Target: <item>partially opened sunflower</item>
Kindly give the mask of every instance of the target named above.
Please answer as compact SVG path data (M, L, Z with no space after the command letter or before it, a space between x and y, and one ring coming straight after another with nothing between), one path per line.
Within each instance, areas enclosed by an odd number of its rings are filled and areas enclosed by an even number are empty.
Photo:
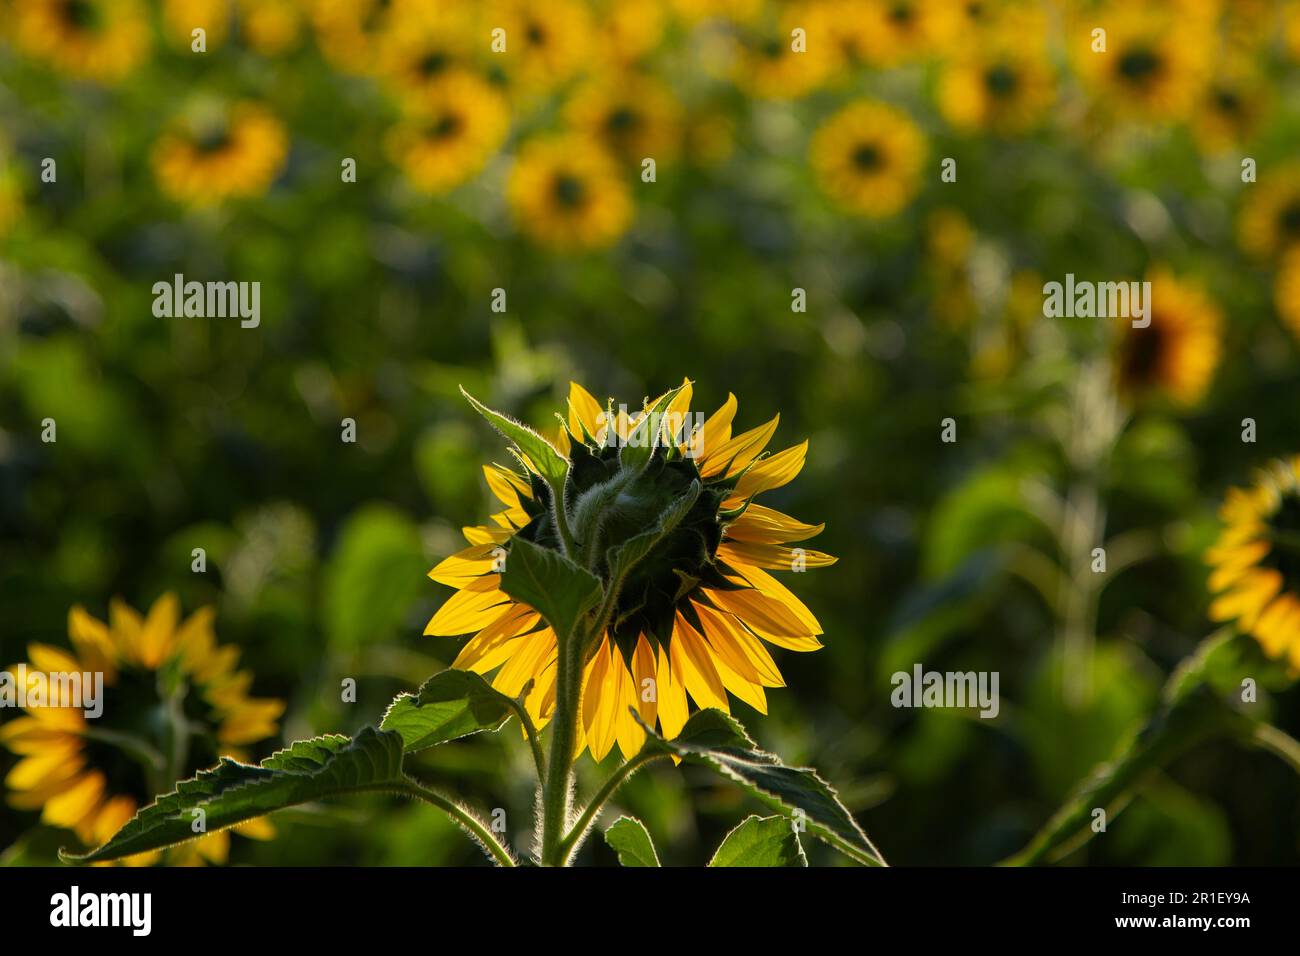
M694 705L729 710L729 694L766 713L765 689L785 685L767 644L794 651L816 651L822 629L812 612L768 571L823 567L836 561L832 556L794 546L823 530L755 502L756 496L789 483L803 467L808 442L765 456L780 419L734 434L735 396L707 419L690 413L691 387L686 382L665 406L663 437L643 469L623 467L619 453L648 411L632 415L602 404L575 382L554 445L569 460L567 509L577 555L609 588L609 549L654 525L667 506L700 488L688 511L619 584L615 609L584 663L575 754L587 749L601 761L616 743L628 758L640 749L646 735L631 711L669 739L677 736ZM492 676L493 687L515 697L532 681L523 704L540 729L553 716L556 700L557 644L555 632L535 610L501 591L501 569L513 541L521 539L556 551L563 547L550 508L549 486L530 468L484 467L489 487L505 507L486 525L463 529L470 546L446 559L429 573L433 579L458 590L431 619L425 634L443 636L472 634L452 666Z

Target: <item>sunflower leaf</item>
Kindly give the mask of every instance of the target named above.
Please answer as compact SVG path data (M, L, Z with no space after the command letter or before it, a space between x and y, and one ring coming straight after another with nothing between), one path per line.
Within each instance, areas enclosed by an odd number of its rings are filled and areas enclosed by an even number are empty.
M781 815L762 817L751 815L743 821L726 836L708 865L712 867L806 867L808 863L792 821Z
M599 579L557 551L540 546L517 536L511 540L500 587L507 595L530 606L544 617L559 637L574 633L579 619L599 601L603 591Z
M462 387L461 392L478 413L519 449L551 487L558 501L562 493L568 469L568 462L548 440L527 426L482 404Z
M625 867L661 867L652 839L643 824L634 818L623 816L614 822L604 833L605 842L617 853L620 864Z
M406 753L413 752L455 739L486 731L497 731L515 711L516 703L493 688L483 677L472 671L450 669L429 677L415 694L403 693L392 701L380 724L382 730L395 732L401 735Z
M215 767L177 784L176 789L141 810L104 845L86 854L59 853L65 862L86 864L114 860L191 840L270 813L283 808L348 793L403 788L401 735L366 727L354 738L334 734L296 742L254 766L223 758Z
M647 732L647 746L689 762L704 766L737 783L754 796L783 815L803 823L808 831L856 861L866 865L883 866L885 861L828 784L812 769L786 767L778 757L759 750L738 721L713 707L692 714L676 738L667 741L644 723L633 708L633 715Z
M664 416L673 400L686 387L685 383L661 395L644 413L623 444L619 453L620 468L634 472L640 472L645 468L659 444L663 432Z

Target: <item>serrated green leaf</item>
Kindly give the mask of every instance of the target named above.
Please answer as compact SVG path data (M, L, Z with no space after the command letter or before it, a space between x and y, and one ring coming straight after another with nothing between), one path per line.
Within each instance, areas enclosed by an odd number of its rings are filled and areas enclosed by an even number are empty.
M557 501L561 500L564 484L568 470L568 462L550 442L527 426L482 404L462 387L460 392L484 418L523 453L552 488Z
M663 428L663 417L669 406L686 385L683 384L663 394L647 409L622 445L619 452L619 460L621 468L635 472L643 471L661 440Z
M481 732L498 730L514 712L514 702L496 690L480 675L471 671L450 669L431 676L415 694L400 694L390 705L380 725L382 730L395 732L401 735L406 753L410 753L448 741Z
M500 587L507 595L530 606L544 617L558 635L573 634L579 619L599 601L602 591L600 579L558 552L538 545L517 536L511 540Z
M625 816L615 821L605 832L604 837L606 842L617 854L621 865L625 867L660 867L660 863L651 838L641 821Z
M801 815L808 831L855 860L866 865L883 866L885 861L828 784L812 769L787 767L775 756L759 750L737 721L718 710L709 708L692 715L674 740L665 740L632 713L647 733L647 747L657 747L686 761L708 767L740 785L758 799L787 816Z
M1222 694L1213 690L1209 680L1231 654L1231 642L1236 637L1225 630L1206 639L1168 678L1157 711L1121 744L1114 758L1097 766L1026 847L1003 863L1007 865L1028 865L1063 856L1092 836L1093 811L1101 807L1113 820L1150 776L1197 744L1217 736L1234 735L1245 737L1258 724L1230 707Z
M708 865L712 867L767 867L808 866L807 860L790 819L781 815L766 817L751 815L726 836Z
M687 491L661 512L654 527L630 538L621 544L608 549L606 555L612 581L619 581L662 540L671 533L691 509L701 493L700 481L693 481Z
M355 738L331 735L299 741L254 766L223 758L218 765L178 784L174 792L161 796L134 816L108 842L88 854L77 855L59 852L65 862L90 863L113 860L195 839L292 805L350 793L397 788L402 785L402 739L398 734L365 727ZM205 828L196 834L193 824L201 818ZM202 818L193 811L203 810Z

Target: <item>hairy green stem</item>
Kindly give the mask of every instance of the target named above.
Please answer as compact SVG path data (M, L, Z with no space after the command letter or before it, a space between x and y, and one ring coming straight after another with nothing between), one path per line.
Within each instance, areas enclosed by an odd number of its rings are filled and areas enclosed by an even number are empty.
M557 655L556 704L551 724L552 732L551 749L542 786L542 825L540 862L545 866L560 866L563 862L560 849L562 835L568 823L572 785L572 774L581 686L582 660L581 651L585 640L575 640L576 635L569 635L568 639L560 641Z
M626 761L608 778L589 803L575 824L563 838L560 848L563 862L567 863L569 858L584 837L605 803L629 777L644 765L657 759L668 756L664 753L644 750Z
M481 844L499 866L512 867L517 865L513 856L496 838L487 826L473 814L449 798L421 784L417 781L407 776L400 786L399 791L422 800L438 808L447 814Z

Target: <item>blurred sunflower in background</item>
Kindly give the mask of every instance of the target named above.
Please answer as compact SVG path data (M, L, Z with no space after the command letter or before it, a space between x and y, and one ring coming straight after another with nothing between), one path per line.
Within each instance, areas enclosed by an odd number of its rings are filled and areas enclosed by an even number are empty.
M570 96L565 109L565 117L572 128L593 143L599 143L614 156L622 160L635 163L652 156L658 161L671 159L677 155L680 137L681 109L665 84L649 77L629 74L594 79L586 82Z
M1219 595L1211 604L1209 614L1214 621L1234 622L1238 629L1255 637L1269 656L1285 660L1293 673L1300 673L1300 456L1277 461L1258 473L1254 486L1229 490L1219 515L1224 526L1216 543L1206 552L1206 561L1212 569L1209 579L1210 590Z
M1241 146L1254 134L1269 106L1268 90L1256 66L1247 57L1235 57L1221 64L1206 88L1192 118L1192 130L1201 149L1212 154Z
M55 69L75 77L105 82L119 81L140 64L150 51L149 25L143 8L137 0L15 0L12 6L13 34L19 49L29 56L46 61Z
M378 49L392 22L408 4L400 4L385 0L315 0L311 5L311 18L318 46L326 59L339 70L355 74L374 73L380 65Z
M204 29L206 49L212 50L220 46L228 35L233 11L232 0L162 0L162 22L164 35L177 46L190 49L194 40L193 33L195 29Z
M377 40L377 60L375 67L393 92L418 106L424 97L438 94L440 85L451 76L463 76L470 65L471 53L475 48L474 24L468 7L455 5L403 7L395 8L388 24Z
M487 82L468 72L459 71L442 80L422 97L410 99L406 117L389 130L386 141L388 154L415 186L429 193L443 192L477 174L504 140L509 128L509 108L503 96Z
M1300 244L1300 163L1289 163L1261 174L1258 183L1250 185L1246 191L1238 221L1239 242L1245 251L1261 258L1272 258Z
M1022 133L1040 123L1049 111L1055 98L1053 70L1043 50L1021 36L1014 42L1001 41L967 47L965 53L951 61L942 74L938 95L940 110L952 126L965 130L988 130L1002 134Z
M595 249L610 245L627 230L633 215L633 203L618 171L605 152L589 141L575 136L560 136L530 141L522 147L509 178L507 195L520 228L537 242L563 250Z
M766 714L765 688L785 686L765 643L799 652L819 649L822 628L805 604L764 569L801 571L834 563L832 556L790 545L807 540L823 530L753 502L757 495L790 482L804 465L808 442L764 456L780 419L734 435L735 396L704 421L692 425L689 382L673 400L665 420L685 422L642 475L623 485L601 525L601 543L622 541L646 527L697 481L703 489L682 521L625 580L613 621L584 670L578 753L587 747L598 761L616 744L629 758L641 748L645 734L628 710L634 706L646 724L674 738L688 717L688 698L698 706L729 710L728 693ZM474 633L452 666L494 675L492 685L512 697L534 682L524 703L540 727L551 719L555 693L556 638L535 611L500 591L500 557L515 535L548 547L559 547L541 486L529 476L494 465L484 469L490 488L506 508L493 516L493 525L463 529L470 547L446 558L429 576L458 590L428 623L426 634L445 637ZM619 446L635 429L641 416L612 415L582 386L572 382L560 449L570 457L577 530L586 492L597 502L606 482L619 476Z
M816 89L825 81L835 61L835 48L824 42L824 37L808 34L810 16L807 4L796 4L782 11L780 15L738 25L733 28L729 53L731 77L736 86L753 96L770 99L790 99L804 96Z
M1075 38L1073 52L1079 74L1100 104L1117 115L1152 121L1175 121L1189 116L1210 77L1213 29L1190 29L1184 16L1194 17L1179 4L1164 5L1140 2L1123 5L1114 4L1086 16L1075 10L1071 35ZM1104 30L1104 37L1094 36L1094 30ZM1104 40L1104 50L1095 47Z
M852 212L876 218L889 216L899 211L914 197L920 186L921 167L927 150L924 136L908 116L892 106L872 101L858 101L846 107L826 121L813 136L810 149L811 164L825 192Z
M1196 406L1206 394L1220 359L1222 312L1209 296L1195 284L1178 280L1165 269L1150 274L1149 325L1135 328L1130 317L1117 319L1117 340L1114 352L1114 375L1119 394L1131 402L1138 402L1159 395L1182 407Z
M288 151L288 138L283 126L265 107L252 102L242 102L229 107L206 104L190 113L157 141L152 152L152 166L161 190L175 200L197 206L213 204L229 198L246 198L263 194L283 167Z
M173 784L225 756L244 759L243 748L275 735L285 702L248 696L254 675L237 669L239 649L215 642L212 609L203 608L182 621L176 596L166 593L143 617L121 601L112 602L107 625L78 606L69 611L68 630L72 651L37 643L28 645L29 671L43 674L102 673L103 679L102 715L90 719L81 708L38 706L0 726L0 743L21 758L5 778L9 805L24 811L40 810L43 823L70 830L88 847L101 844L131 818L142 804L171 789ZM222 830L169 852L168 863L225 862L230 834ZM266 839L275 831L262 819L236 828L242 835ZM159 853L131 857L128 863L147 864L158 861Z
M277 56L285 53L297 46L301 38L305 19L306 5L298 0L239 0L238 9L242 35L250 47L265 56Z
M867 58L872 65L888 67L931 56L938 52L949 32L956 24L956 7L933 0L863 0L861 15L867 19L863 33L868 43Z
M588 8L575 0L549 0L544 7L525 0L496 0L483 14L491 28L504 30L505 49L501 57L513 88L521 97L529 98L545 92L574 77L584 68L592 51L592 25Z
M1300 248L1295 248L1285 253L1276 276L1274 287L1274 303L1279 316L1293 336L1300 342Z

